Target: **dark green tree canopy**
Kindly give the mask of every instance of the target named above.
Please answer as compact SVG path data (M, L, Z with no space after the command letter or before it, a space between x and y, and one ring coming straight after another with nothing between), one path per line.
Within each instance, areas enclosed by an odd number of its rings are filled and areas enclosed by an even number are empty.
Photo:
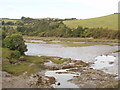
M4 43L5 47L10 49L11 50L17 50L23 55L26 50L27 52L27 46L25 45L25 41L23 40L22 35L18 34L14 34L6 36L5 40L4 38Z

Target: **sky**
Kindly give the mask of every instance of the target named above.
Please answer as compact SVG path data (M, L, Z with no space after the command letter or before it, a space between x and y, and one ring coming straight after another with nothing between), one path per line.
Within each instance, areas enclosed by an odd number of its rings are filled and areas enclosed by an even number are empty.
M18 18L18 19L22 17L22 16L34 18L48 18L46 17L55 18L73 18L82 19L98 17L107 15L112 14L118 12L118 4L119 0L0 0L0 18L11 18L15 19Z

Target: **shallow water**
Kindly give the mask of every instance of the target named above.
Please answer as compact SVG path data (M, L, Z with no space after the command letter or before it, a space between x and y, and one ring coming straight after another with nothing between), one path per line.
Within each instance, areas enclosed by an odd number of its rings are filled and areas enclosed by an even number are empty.
M111 56L107 55L109 56L103 55L102 56L98 56L94 59L96 60L93 65L92 68L97 69L102 69L108 67L110 67L114 65L113 63L115 62L116 58L115 56ZM113 62L112 63L112 64L109 63Z
M118 48L117 46L99 45L92 46L78 47L64 47L63 45L55 44L44 44L30 43L26 43L28 50L28 51L24 53L28 55L43 56L56 56L61 57L74 59L78 60L82 60L88 62L95 61L94 58L100 55L108 54L113 52L119 49Z
M69 69L65 69L63 70L56 70L50 71L46 71L45 76L55 77L57 81L57 83L60 83L60 85L55 84L51 85L55 88L80 88L78 86L73 83L67 81L73 78L73 76L77 76L77 74L71 74L67 73L61 74L55 73L58 72L66 72L68 71L65 71Z
M27 42L31 42L40 43L45 42L41 40L24 40Z

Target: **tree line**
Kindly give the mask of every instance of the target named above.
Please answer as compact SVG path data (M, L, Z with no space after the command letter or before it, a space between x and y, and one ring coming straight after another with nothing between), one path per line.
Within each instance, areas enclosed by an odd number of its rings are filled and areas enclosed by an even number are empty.
M117 30L110 30L107 28L101 28L103 27L95 28L91 28L79 26L76 28L72 29L66 26L63 22L64 21L57 21L50 19L52 20L41 19L41 20L23 17L22 16L21 20L20 20L16 22L17 24L17 28L15 28L15 29L9 26L5 25L4 24L2 28L5 32L10 33L14 33L18 32L22 34L23 35L33 36L48 37L73 37L88 38L90 37L95 38L99 38L114 39L118 39L120 36Z

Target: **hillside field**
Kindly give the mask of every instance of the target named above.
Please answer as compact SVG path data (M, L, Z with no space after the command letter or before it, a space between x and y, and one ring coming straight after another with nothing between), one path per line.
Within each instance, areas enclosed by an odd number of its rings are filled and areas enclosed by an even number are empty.
M110 15L104 16L95 18L85 19L76 20L64 21L64 22L68 27L73 28L77 28L79 26L87 27L92 28L96 28L101 27L110 29L114 30L118 30L118 15L120 15L120 14L112 14Z

